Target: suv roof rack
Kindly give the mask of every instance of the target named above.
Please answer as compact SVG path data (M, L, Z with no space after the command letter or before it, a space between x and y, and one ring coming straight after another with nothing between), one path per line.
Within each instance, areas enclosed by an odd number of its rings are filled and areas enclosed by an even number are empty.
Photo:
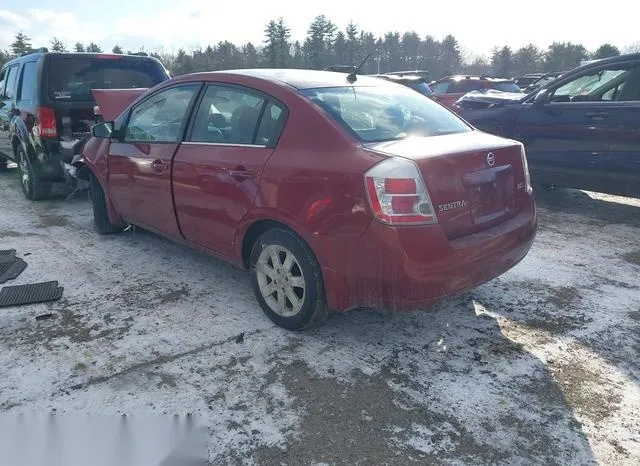
M27 51L20 56L26 56L31 54L40 53L47 53L50 51L45 47L40 47L40 48L29 50L31 51Z

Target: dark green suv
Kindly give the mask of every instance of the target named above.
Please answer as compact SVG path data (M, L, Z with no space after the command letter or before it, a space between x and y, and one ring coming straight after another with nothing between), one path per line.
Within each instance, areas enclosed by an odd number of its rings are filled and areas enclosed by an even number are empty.
M63 166L71 161L78 144L89 132L91 126L95 123L93 89L150 88L168 79L169 75L158 59L144 55L131 55L80 53L49 53L45 49L13 59L5 64L0 71L0 171L6 170L8 162L12 161L18 164L22 188L26 197L31 200L43 199L51 196L53 183L65 181Z

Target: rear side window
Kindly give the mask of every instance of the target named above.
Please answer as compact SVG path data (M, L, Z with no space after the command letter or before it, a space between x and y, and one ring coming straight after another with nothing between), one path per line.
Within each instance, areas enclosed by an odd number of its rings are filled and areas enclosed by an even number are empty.
M35 92L36 82L36 62L29 62L24 64L21 79L19 100L22 101L33 100Z
M256 144L263 145L267 147L275 147L285 125L287 116L287 112L285 108L280 105L273 102L269 102L264 113L257 133Z
M51 99L69 101L93 101L92 89L150 88L168 79L164 69L156 60L144 59L110 58L78 57L71 58L61 57L51 57L48 63L48 94Z
M228 144L262 144L255 141L256 132L261 113L265 104L266 99L247 90L231 87L215 85L209 85L206 91L195 118L191 138L192 142Z
M6 86L4 94L4 98L9 99L13 99L15 96L15 91L18 66L16 65L8 69L7 75L5 80L6 82Z
M6 70L2 69L4 70L0 70L0 96L4 96L4 87L6 74Z

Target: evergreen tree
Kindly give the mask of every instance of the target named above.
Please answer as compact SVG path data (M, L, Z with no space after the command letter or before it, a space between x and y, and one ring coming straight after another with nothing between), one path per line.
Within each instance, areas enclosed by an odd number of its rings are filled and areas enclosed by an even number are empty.
M14 42L10 46L14 56L19 56L23 55L32 51L31 40L30 38L21 32L20 32L15 35Z
M96 44L92 42L86 47L86 52L95 53L102 53L102 49Z
M60 40L55 37L50 41L50 43L51 51L58 52L67 52L67 50L65 44Z

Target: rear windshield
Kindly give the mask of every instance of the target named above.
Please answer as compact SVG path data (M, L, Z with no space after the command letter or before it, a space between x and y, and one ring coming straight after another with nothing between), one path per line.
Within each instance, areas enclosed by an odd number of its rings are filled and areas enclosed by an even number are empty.
M72 101L93 101L91 89L150 88L168 79L165 70L157 61L149 59L103 58L61 58L51 57L48 66L48 91L49 97L55 100Z
M471 131L471 128L455 115L424 95L402 86L382 87L333 87L302 90L301 93L326 111L338 122L362 142L375 142L402 139L412 136L433 136Z

